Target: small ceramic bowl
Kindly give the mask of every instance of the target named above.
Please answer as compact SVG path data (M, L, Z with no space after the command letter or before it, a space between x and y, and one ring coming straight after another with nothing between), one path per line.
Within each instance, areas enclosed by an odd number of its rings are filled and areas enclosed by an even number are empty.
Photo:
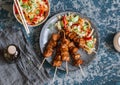
M47 0L48 2L48 11L45 16L45 17L42 21L37 23L38 24L31 24L33 25L29 24L27 25L30 27L35 27L40 25L46 21L50 13L50 4L49 0ZM13 13L18 22L22 24L22 21L18 18L16 13L15 12L15 4L13 4Z

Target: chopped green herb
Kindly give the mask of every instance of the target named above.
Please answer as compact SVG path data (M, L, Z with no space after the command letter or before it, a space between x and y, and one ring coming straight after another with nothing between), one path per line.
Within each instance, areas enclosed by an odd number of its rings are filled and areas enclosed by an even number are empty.
M85 22L86 25L89 25L88 22Z
M20 3L21 6L23 4L22 1L22 0L19 1Z
M39 14L41 12L38 10L37 9L36 14Z
M88 43L87 41L87 46L90 48L94 47L93 46L93 41L89 41Z
M32 6L36 8L37 6L37 4L36 3L31 4L34 5Z
M34 17L32 14L30 17L29 15L30 19L31 19L35 18Z
M27 8L27 5L22 4L21 6L24 8Z
M30 10L32 8L29 6L27 6L27 9Z
M86 31L88 26L88 25L85 24L83 27L83 30Z
M72 18L72 22L77 22L79 18L79 16L74 16L76 17Z
M31 11L31 7L28 5L26 5L26 9L29 13Z
M60 21L61 27L65 26L64 25L62 21Z
M34 3L34 0L31 0L31 3Z

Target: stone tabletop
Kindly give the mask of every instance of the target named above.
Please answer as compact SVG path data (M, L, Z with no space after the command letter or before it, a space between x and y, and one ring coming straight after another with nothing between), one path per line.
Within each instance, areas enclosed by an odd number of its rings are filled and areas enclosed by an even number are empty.
M96 57L89 65L83 68L84 71L86 75L86 77L82 77L80 70L78 70L74 72L70 72L68 76L66 76L64 71L62 71L58 70L57 73L54 84L57 85L120 85L119 80L120 82L120 53L119 53L114 49L113 44L113 38L116 33L119 32L120 28L120 0L50 0L50 7L51 9L49 18L58 13L66 11L75 11L80 13L88 17L94 23L98 30L99 34L99 41L100 39L99 48ZM0 30L2 30L7 26L11 26L17 29L24 29L22 25L18 23L13 14L12 9L13 0L0 0ZM40 56L41 59L40 53L39 42L39 38L40 30L41 30L44 23L41 26L30 28L30 32L31 31L29 39L36 52L36 54ZM51 67L46 61L44 66L47 70L49 74L53 77L53 74L55 69L52 67ZM48 85L50 84L45 84Z

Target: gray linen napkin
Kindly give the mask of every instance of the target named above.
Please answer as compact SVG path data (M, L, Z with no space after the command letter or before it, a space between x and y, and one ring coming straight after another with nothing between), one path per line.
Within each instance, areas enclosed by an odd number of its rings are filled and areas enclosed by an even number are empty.
M20 30L16 30L10 27L11 28L6 28L5 30L1 31L0 32L0 85L42 85L48 81L50 80L50 78L48 74L43 67L42 69L41 67L41 70L38 70L37 65L40 64L40 60L39 59L35 54L29 43L27 42L22 31ZM20 49L20 58L15 62L10 64L5 61L3 57L3 49L10 44L14 44L17 45Z

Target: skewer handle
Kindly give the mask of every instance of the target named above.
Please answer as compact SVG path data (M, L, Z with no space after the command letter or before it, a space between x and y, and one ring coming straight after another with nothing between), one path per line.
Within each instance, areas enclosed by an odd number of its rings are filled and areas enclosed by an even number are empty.
M55 75L56 77L57 68L56 66L55 71L53 78L52 83L54 83Z
M68 76L68 62L66 60L66 73Z
M79 65L80 70L83 76L85 77L85 74L83 70L82 69L81 65Z
M44 61L45 63L45 58L44 58L41 64L38 68L40 70L42 68Z

